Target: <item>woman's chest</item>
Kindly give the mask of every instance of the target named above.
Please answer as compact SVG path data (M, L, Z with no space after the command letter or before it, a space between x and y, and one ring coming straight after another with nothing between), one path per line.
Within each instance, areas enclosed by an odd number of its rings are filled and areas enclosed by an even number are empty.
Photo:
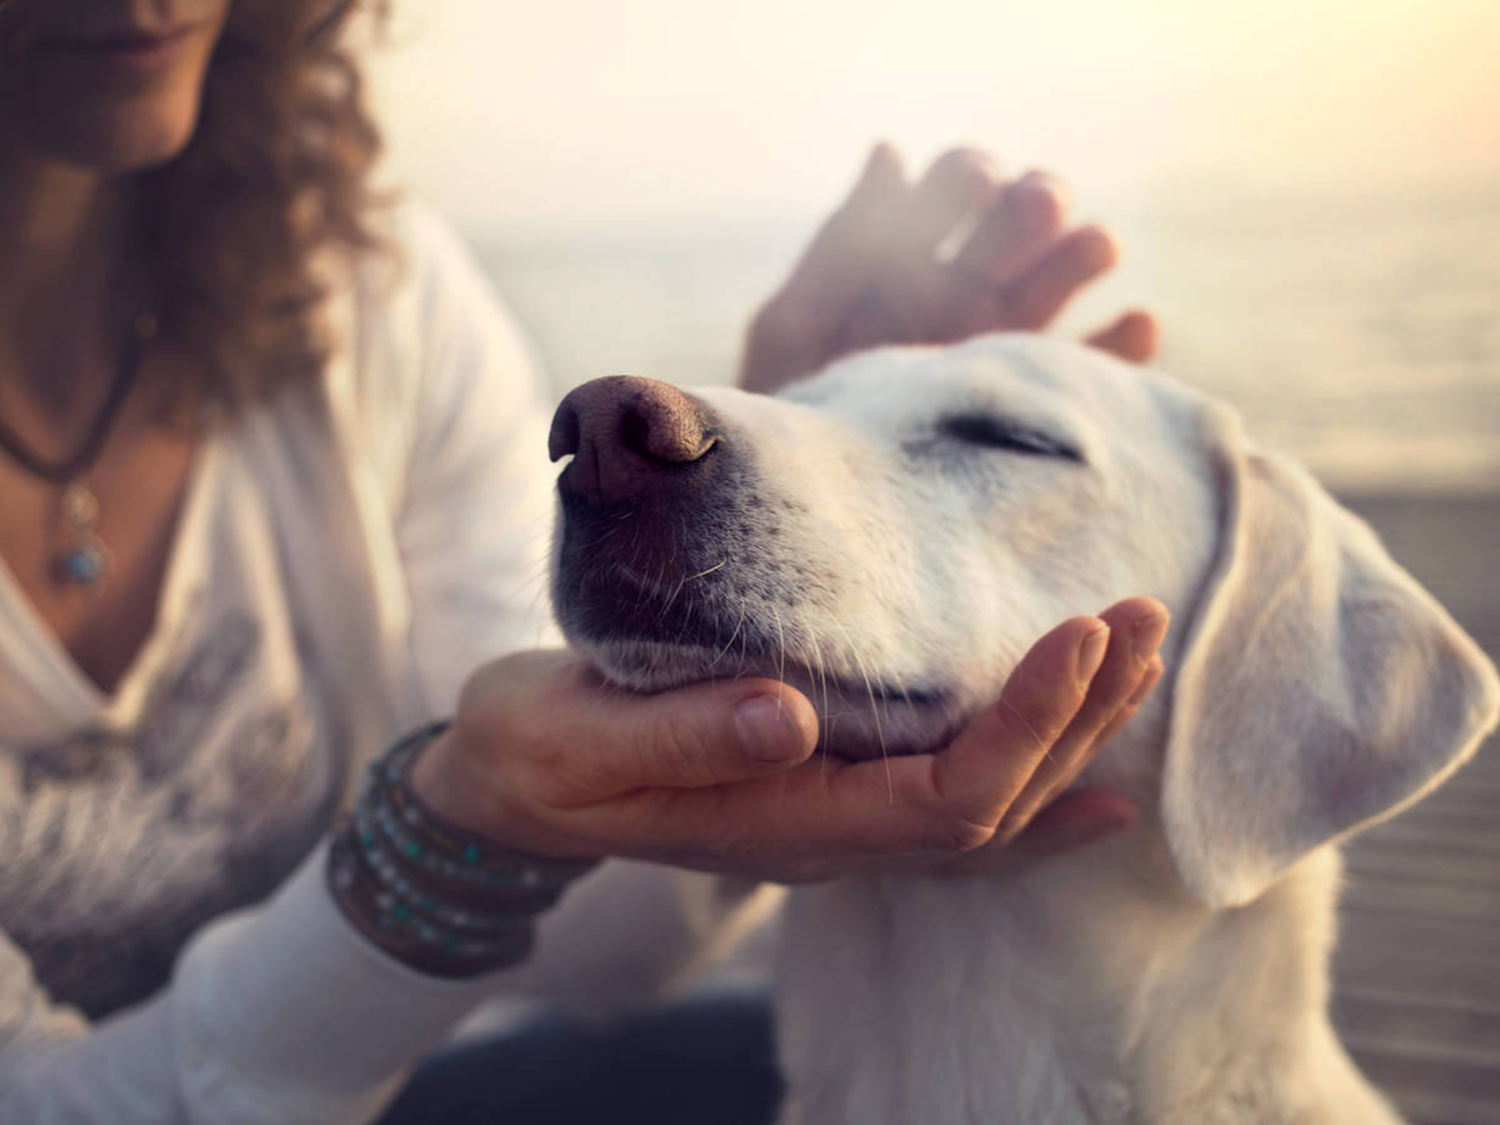
M208 447L188 487L154 610L133 660L112 693L101 692L11 584L0 581L0 841L8 860L0 869L0 926L31 958L38 976L56 998L98 1015L138 1000L164 984L183 942L214 916L261 899L286 877L327 829L347 787L353 743L347 726L353 704L336 670L358 662L357 639L319 626L311 602L367 597L342 564L324 512L299 507L298 497L268 492L255 460L233 444ZM350 616L369 615L370 606L346 606Z
M205 629L184 639L157 677L134 723L126 727L88 724L42 741L20 745L0 763L0 841L8 860L0 870L0 928L28 954L39 979L58 1001L76 1004L95 1017L143 998L164 984L180 948L190 935L219 913L260 900L285 878L328 828L342 795L348 770L332 720L317 693L315 669L298 666L298 653L285 649L279 631L236 606L205 610Z
M71 658L81 672L104 692L114 690L151 632L199 442L190 435L163 430L144 432L92 468L87 476L64 486L37 480L0 458L0 566L7 571L14 593L25 601L38 622Z

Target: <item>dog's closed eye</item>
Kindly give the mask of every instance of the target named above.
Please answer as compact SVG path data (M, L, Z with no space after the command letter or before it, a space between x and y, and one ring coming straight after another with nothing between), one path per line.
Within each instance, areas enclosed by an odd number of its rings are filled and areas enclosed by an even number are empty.
M1058 457L1080 463L1084 460L1080 451L1072 444L1035 427L995 415L983 413L966 413L946 416L937 423L936 430L939 436L967 444L1031 455Z

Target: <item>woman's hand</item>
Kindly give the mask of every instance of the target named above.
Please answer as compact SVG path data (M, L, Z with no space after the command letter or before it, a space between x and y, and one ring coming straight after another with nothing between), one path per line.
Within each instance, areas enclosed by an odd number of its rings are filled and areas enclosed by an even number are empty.
M988 331L1043 329L1079 289L1113 266L1118 253L1110 234L1096 226L1068 227L1063 188L1044 174L1031 172L1012 182L1002 179L982 152L957 148L938 159L918 182L908 183L894 148L877 145L850 196L818 232L784 286L759 310L748 331L739 384L766 394L816 371L841 355L884 344L953 342ZM1142 363L1155 353L1156 325L1148 313L1133 311L1088 338L1089 344ZM956 232L968 231L957 248L947 244Z
M875 863L953 872L988 871L1047 856L1129 826L1135 811L1115 794L1074 793L1040 814L1131 715L1161 674L1158 647L1166 628L1166 610L1154 600L1138 598L1119 603L1098 618L1072 618L1038 640L1011 676L998 703L978 714L950 745L934 753L856 763L811 760L819 729L810 701L787 685L759 678L717 681L650 696L631 696L605 684L572 653L549 651L515 653L481 669L466 686L453 727L423 753L412 779L422 799L447 819L509 848L551 856L616 855L777 881L814 881Z

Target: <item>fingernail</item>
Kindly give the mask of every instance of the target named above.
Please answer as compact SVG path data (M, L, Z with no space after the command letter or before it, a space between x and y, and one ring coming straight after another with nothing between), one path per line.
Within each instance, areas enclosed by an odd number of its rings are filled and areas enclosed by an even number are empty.
M762 694L742 701L735 709L733 716L734 727L743 749L748 756L759 761L772 762L784 761L802 755L802 732L780 699L776 695Z
M1137 661L1144 664L1157 652L1166 634L1169 621L1168 615L1164 613L1156 613L1138 619L1134 624L1132 630L1132 641L1133 653Z
M1101 622L1098 626L1085 636L1079 647L1075 674L1080 688L1086 690L1103 662L1110 632L1108 626Z

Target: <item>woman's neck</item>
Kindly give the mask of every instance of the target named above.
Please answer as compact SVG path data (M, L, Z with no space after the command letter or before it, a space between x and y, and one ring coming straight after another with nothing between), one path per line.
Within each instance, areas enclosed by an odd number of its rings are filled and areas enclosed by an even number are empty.
M0 155L0 280L0 414L8 401L22 398L29 407L56 416L89 409L109 376L125 309L118 290L128 199L124 181L98 172L50 162L7 159Z

